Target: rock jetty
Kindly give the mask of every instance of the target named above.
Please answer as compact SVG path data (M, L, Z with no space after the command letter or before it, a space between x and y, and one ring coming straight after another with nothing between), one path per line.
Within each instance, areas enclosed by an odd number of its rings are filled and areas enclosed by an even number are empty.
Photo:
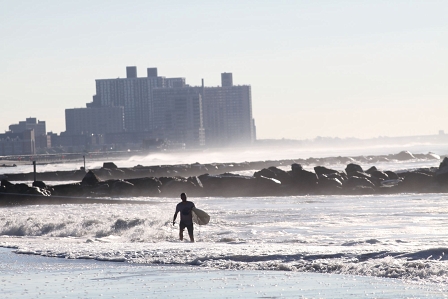
M438 167L396 171L381 170L373 166L368 169L363 169L360 164L370 164L387 161L403 161L415 159L437 160L441 158L433 154L415 155L408 152L402 152L396 155L360 157L339 157L316 159L305 159L232 163L225 163L155 166L136 166L132 168L119 168L112 162L104 163L102 168L87 171L81 170L67 172L37 173L38 180L31 185L20 183L14 184L13 181L30 181L33 174L19 174L5 175L1 181L0 192L0 202L10 194L37 195L50 197L90 197L95 198L108 197L178 197L182 191L194 197L242 197L311 195L340 195L389 194L415 192L432 193L437 192L448 192L448 158L445 157ZM43 180L56 181L56 177L59 181L70 180L79 182L67 184L47 185ZM346 165L342 172L326 166L334 164ZM253 175L241 175L234 172L254 170ZM304 166L314 165L314 171L305 170Z

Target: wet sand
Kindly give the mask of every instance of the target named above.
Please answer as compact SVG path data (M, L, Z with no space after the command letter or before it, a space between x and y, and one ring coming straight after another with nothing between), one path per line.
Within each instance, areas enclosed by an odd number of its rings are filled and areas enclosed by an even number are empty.
M198 267L141 265L122 263L103 262L88 260L71 260L38 256L14 254L12 249L0 248L0 273L2 298L169 298L332 298L447 298L445 286L429 284L408 283L395 279L339 275L274 271L254 271L214 270Z

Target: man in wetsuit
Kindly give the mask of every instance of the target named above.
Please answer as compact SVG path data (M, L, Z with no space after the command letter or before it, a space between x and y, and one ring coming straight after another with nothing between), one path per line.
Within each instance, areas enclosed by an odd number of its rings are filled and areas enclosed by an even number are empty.
M193 202L187 201L187 197L185 193L182 193L180 196L182 200L183 201L177 204L175 213L173 219L173 225L175 225L175 221L177 217L177 213L180 212L179 235L179 239L183 241L183 232L185 228L187 228L191 243L192 242L194 242L193 228L192 211L192 210L195 206Z

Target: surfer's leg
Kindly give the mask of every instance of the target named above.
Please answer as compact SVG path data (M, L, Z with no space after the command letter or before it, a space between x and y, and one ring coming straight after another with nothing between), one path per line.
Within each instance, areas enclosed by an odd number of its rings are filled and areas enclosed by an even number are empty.
M187 228L191 243L192 242L194 242L193 226L193 225L192 223L191 225L187 226Z
M185 227L184 223L180 222L179 227L179 238L182 242L183 238L183 232L185 228Z

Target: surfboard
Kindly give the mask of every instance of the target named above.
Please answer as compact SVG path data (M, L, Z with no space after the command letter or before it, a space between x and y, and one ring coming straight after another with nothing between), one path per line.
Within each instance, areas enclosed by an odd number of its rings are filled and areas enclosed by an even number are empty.
M193 222L199 225L205 225L209 223L210 217L205 211L195 208L193 208L192 211Z

